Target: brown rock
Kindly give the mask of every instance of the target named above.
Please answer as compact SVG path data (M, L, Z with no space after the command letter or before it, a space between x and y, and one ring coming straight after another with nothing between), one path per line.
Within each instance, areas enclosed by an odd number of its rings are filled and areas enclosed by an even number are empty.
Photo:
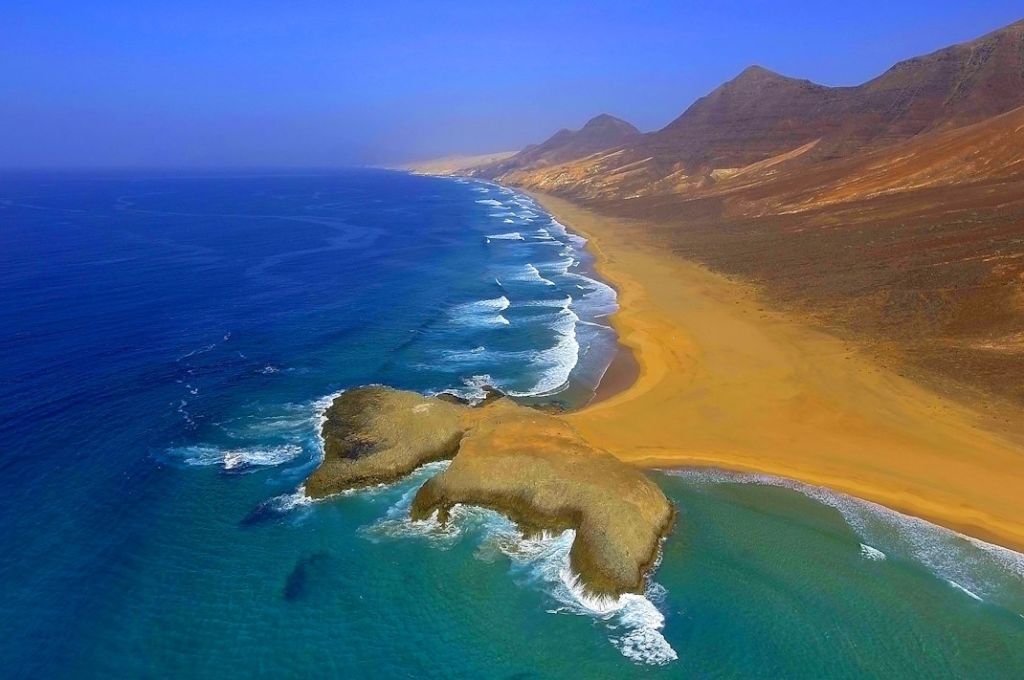
M408 474L425 463L451 458L457 450L463 432L459 420L466 407L413 393L380 386L369 386L350 390L337 397L327 411L322 433L325 443L325 459L306 481L306 493L313 498L320 498L352 488L394 481Z

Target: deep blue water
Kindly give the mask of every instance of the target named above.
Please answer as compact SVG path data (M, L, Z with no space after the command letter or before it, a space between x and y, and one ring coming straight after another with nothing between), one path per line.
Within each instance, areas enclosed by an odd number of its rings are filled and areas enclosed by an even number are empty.
M382 383L428 392L450 390L471 398L486 384L570 406L584 403L615 349L603 316L614 309L614 291L593 278L583 245L529 199L491 184L361 170L326 174L262 176L14 175L0 177L0 669L9 677L334 675L391 677L832 676L1012 677L1024 669L1024 584L1020 556L994 550L871 506L770 480L708 475L657 476L682 513L648 595L596 612L568 591L559 574L571 535L524 543L501 517L471 509L450 529L408 523L402 513L418 479L310 505L296 492L319 456L318 416L330 395L355 384Z

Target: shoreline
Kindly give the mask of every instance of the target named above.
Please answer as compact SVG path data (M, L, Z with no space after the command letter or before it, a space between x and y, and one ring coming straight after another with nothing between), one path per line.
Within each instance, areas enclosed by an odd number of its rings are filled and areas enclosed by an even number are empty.
M607 367L598 384L591 399L583 408L587 408L609 399L629 389L639 378L640 368L632 348L619 343L614 357Z
M854 346L760 303L756 290L659 249L646 237L642 223L598 215L570 201L536 192L527 192L561 223L587 238L596 271L619 294L619 310L608 318L618 335L620 348L589 405L563 416L592 443L644 469L696 467L779 476L847 494L1017 552L1024 549L1024 500L1012 491L1024 487L1024 450L1013 441L1017 432L996 432L982 426L983 413L939 395L871 361ZM634 365L612 370L627 352Z

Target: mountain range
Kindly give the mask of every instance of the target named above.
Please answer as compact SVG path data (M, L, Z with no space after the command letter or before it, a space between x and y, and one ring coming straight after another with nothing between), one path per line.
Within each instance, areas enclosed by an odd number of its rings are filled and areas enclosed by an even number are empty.
M599 115L578 131L562 130L547 140L500 161L467 172L530 190L567 197L605 214L642 220L682 256L757 282L774 301L808 312L836 332L868 342L878 353L940 386L971 387L1024 404L1024 20L981 37L901 62L870 81L853 87L828 87L752 66L692 104L665 128L645 134L613 116Z

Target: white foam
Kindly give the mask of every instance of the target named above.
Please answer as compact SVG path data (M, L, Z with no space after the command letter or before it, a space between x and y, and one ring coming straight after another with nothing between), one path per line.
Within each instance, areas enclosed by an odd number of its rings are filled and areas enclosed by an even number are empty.
M500 201L493 199L480 199L475 201L476 203L484 205L497 206L503 206L504 204Z
M317 463L323 461L325 453L325 447L326 443L322 435L323 427L327 420L326 412L333 403L335 399L343 394L345 390L341 390L328 394L316 400L313 405L315 416L315 439L317 443Z
M866 559L874 561L879 561L887 559L885 553L867 544L861 543L860 548L861 555Z
M208 352L214 349L217 345L216 343L212 343L190 351L184 354L177 358L179 362L190 357Z
M488 356L484 346L478 346L471 349L465 350L445 350L441 353L446 361L458 363L475 363Z
M483 327L506 326L510 324L509 320L500 313L510 307L510 301L505 295L497 298L480 300L455 306L450 313L453 322L460 325Z
M497 298L480 300L471 303L467 303L466 308L477 310L505 311L510 305L510 300L504 295Z
M983 601L983 598L974 592L951 579L947 579L948 584L964 593L975 600L981 602Z
M576 273L566 271L565 276L581 283L576 286L584 293L578 298L578 303L588 316L596 317L602 317L610 315L618 309L617 298L617 293L614 288L598 280Z
M550 276L565 276L570 273L568 271L579 263L574 257L564 257L555 261L540 263L538 266L542 273Z
M466 400L473 404L478 403L486 398L487 392L485 388L496 385L494 379L488 374L480 374L464 378L462 387L458 388L449 388L441 391L440 393L448 393Z
M570 567L570 550L575 537L573 530L527 538L505 517L493 511L459 504L450 509L450 521L443 525L437 521L436 513L426 520L416 521L409 520L409 506L420 484L416 483L376 522L360 532L372 541L383 538L424 540L441 549L450 547L471 531L481 532L482 539L475 553L478 558L490 562L503 555L508 558L512 572L526 576L526 580L539 586L558 603L549 613L587 616L600 621L607 627L610 642L626 657L637 663L664 666L678 656L661 633L665 623L664 617L648 596L627 593L617 598L593 596L587 593ZM651 584L646 594L664 596L664 588Z
M510 233L493 234L486 237L487 239L496 240L526 240L519 232L508 232Z
M510 390L506 393L512 396L549 396L557 393L568 387L570 375L578 360L580 347L576 333L576 327L579 317L568 307L563 307L557 314L552 328L556 334L556 341L554 346L530 353L531 364L541 372L541 376L530 390L520 391Z
M538 283L549 286L555 286L556 284L543 276L535 265L531 263L526 263L525 265L512 271L509 275L505 276L505 280L534 283Z
M294 459L302 453L302 448L294 444L285 444L280 446L226 449L207 445L197 445L173 448L168 450L168 454L188 464L197 466L220 465L226 470L234 470L249 467L261 467L279 465Z
M268 501L268 506L274 510L281 513L288 512L297 508L307 506L313 503L313 499L308 496L303 485L291 493L274 497Z
M1019 601L1019 594L1024 586L1024 554L973 538L868 501L793 480L760 474L730 473L718 470L666 470L667 474L686 478L697 483L753 483L792 489L838 511L865 544L884 547L886 555L904 554L915 560L940 578L985 600Z
M530 307L528 306L544 307L567 308L572 304L573 300L572 295L566 295L565 299L560 299L550 300L546 299L536 300L528 300L517 303L518 305Z

